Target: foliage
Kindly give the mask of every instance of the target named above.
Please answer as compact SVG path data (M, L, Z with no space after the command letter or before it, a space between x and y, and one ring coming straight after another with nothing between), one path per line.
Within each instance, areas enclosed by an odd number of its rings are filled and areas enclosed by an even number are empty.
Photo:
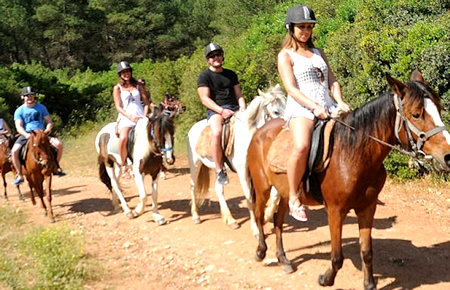
M392 151L385 160L384 164L389 177L395 180L409 180L413 179L418 176L418 172L416 168L412 168L409 166L410 160L408 156L399 153L395 151Z
M118 79L113 67L120 60L127 60L132 63L135 77L145 77L154 103L159 103L165 91L177 96L187 105L187 111L177 121L177 141L182 142L193 123L204 118L205 110L197 96L196 83L199 73L207 67L203 54L204 45L211 41L220 43L225 50L225 66L237 72L243 93L248 103L258 91L280 82L276 66L276 56L285 33L284 18L287 10L299 2L291 0L238 0L234 1L218 0L209 1L203 0L172 1L152 0L78 0L70 3L64 0L12 1L0 0L0 8L6 8L8 13L0 16L0 30L2 45L0 49L0 61L10 66L0 68L0 115L11 121L13 112L20 102L17 97L21 86L30 84L39 89L38 97L48 108L55 120L60 120L56 129L58 133L76 134L81 125L89 121L98 122L115 119L116 114L112 101L112 87ZM444 124L448 124L450 119L450 41L448 34L450 27L449 1L445 0L306 0L301 3L310 6L315 12L318 22L313 34L315 45L325 51L331 67L342 86L344 99L355 109L388 90L385 73L406 82L412 70L419 67L425 78L442 98ZM16 38L24 32L31 37Z

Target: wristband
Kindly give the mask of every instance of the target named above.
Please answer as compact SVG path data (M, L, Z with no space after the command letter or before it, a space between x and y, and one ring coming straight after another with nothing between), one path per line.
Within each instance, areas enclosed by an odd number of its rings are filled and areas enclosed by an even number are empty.
M312 108L311 107L311 112L314 113L314 112L318 105L319 104L315 102Z

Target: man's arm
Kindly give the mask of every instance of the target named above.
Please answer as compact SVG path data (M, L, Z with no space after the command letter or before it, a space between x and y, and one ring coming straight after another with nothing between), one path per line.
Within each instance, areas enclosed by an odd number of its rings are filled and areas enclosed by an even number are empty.
M44 119L46 123L46 127L44 131L45 134L49 135L51 133L53 126L53 122L50 116L51 115L48 115L44 117Z
M27 132L26 131L23 125L23 121L20 119L16 119L15 122L16 131L21 135L28 139L30 136L31 135Z

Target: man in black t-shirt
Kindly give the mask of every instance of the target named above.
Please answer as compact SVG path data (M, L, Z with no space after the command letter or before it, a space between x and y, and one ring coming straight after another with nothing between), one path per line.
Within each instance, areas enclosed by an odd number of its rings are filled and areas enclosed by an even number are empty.
M223 167L223 151L221 145L222 125L224 120L229 118L238 110L245 110L246 106L245 99L243 98L236 73L231 70L223 68L224 54L223 50L217 43L210 43L205 48L205 57L210 67L200 73L197 83L198 93L201 99L202 104L207 108L207 119L212 131L211 144L211 155L215 163L215 167L217 179L220 184L228 184L228 177Z

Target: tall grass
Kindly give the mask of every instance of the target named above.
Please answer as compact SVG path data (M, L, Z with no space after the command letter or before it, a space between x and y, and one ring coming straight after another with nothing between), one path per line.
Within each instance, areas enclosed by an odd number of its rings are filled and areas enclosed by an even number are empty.
M61 226L48 228L36 227L27 222L27 217L22 211L16 211L0 206L0 249L0 288L17 289L82 289L85 282L95 278L94 261L86 256L84 252L84 238L81 234L73 232L68 226Z

